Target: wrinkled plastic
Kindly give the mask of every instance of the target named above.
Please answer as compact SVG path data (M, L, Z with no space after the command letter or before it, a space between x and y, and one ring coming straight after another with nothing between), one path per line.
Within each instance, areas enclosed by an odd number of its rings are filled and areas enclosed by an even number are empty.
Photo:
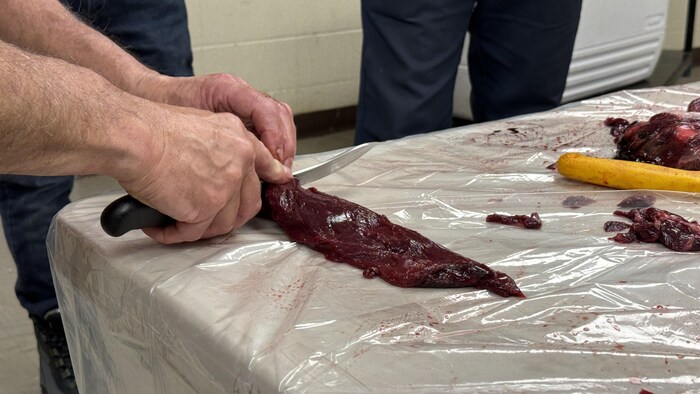
M330 262L307 248L290 242L274 223L257 218L234 234L184 245L162 246L136 231L118 239L105 235L99 225L99 213L118 193L73 202L55 217L48 241L58 294L80 390L87 393L290 392L430 392L453 391L486 392L539 391L682 392L700 389L700 253L676 253L658 244L617 244L602 230L620 201L632 193L567 180L548 168L563 152L581 152L611 158L616 150L603 120L609 116L643 120L657 112L682 109L700 94L700 84L669 88L619 92L558 110L379 144L355 163L313 184L320 190L366 206L454 251L512 276L528 298L504 298L475 289L412 289L394 287L379 279L364 279L361 271L348 265ZM695 220L700 219L700 197L695 193L655 192L656 206ZM488 213L528 214L538 211L543 223L540 231L484 222ZM586 196L595 202L573 210L561 205L568 196ZM299 157L295 165L302 168L328 158L331 153Z

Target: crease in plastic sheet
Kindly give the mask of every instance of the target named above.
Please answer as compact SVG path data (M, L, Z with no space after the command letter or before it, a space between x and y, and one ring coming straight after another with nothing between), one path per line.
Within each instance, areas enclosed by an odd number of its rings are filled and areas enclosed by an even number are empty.
M700 84L670 88L624 91L552 111L379 144L355 163L312 184L322 191L362 204L454 251L512 276L528 298L504 298L476 289L407 289L394 287L378 278L367 280L357 268L327 261L319 254L289 241L274 223L257 218L234 234L190 244L163 247L136 231L114 240L99 229L99 213L118 193L72 203L55 217L48 242L58 294L80 389L89 393L282 392L413 392L462 391L497 392L526 391L699 392L700 376L700 254L672 252L659 244L615 244L602 229L621 200L635 192L613 190L564 179L548 168L563 152L577 151L612 158L615 146L603 120L611 116L643 121L658 111L681 110L700 93ZM700 219L700 198L696 193L654 192L657 207L694 219ZM530 230L484 222L489 213L526 214L538 212L543 222L542 230ZM576 210L561 205L567 196L586 196L594 201ZM333 155L326 153L299 157L299 168L319 162Z

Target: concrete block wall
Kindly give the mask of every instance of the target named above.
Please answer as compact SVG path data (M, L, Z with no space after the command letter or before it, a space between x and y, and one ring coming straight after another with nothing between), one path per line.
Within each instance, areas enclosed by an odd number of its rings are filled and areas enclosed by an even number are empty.
M296 114L300 114L355 105L357 101L361 41L360 0L306 0L284 1L258 0L187 0L194 56L195 73L199 74L226 72L242 77L257 88L291 105ZM678 50L683 49L687 0L671 0L663 48ZM700 46L700 6L696 26L695 46Z
M296 114L350 106L357 102L361 37L360 7L359 0L306 0L284 1L258 0L186 0L194 55L194 67L197 74L227 72L241 77L258 89L290 104Z

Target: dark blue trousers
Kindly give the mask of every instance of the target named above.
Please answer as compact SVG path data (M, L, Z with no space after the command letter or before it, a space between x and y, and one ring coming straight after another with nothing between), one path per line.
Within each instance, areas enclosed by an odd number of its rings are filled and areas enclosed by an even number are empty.
M472 86L471 103L474 120L480 122L550 109L560 104L570 63L581 10L581 0L362 0L363 39L360 88L355 142L382 141L449 128L452 123L453 94L457 70L467 30L470 38L468 58L469 73Z
M58 306L50 270L45 241L51 220L56 213L68 203L74 177L45 177L5 175L0 177L0 213L6 238L17 267L18 276L15 288L16 294L22 306L32 315L41 317L48 311ZM147 66L167 75L180 76L192 76L192 55L184 0L64 0L65 4L80 15L83 19L124 47Z

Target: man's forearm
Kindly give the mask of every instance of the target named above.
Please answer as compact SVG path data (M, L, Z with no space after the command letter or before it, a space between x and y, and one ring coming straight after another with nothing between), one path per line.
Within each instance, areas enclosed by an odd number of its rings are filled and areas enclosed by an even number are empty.
M80 21L57 0L30 1L24 0L0 0L0 39L31 51L53 57L59 58L78 65L92 69L123 90L137 94L140 81L149 78L156 78L158 74L144 66L108 38Z
M148 149L148 136L134 131L140 129L129 114L128 105L139 99L123 92L95 73L60 60L29 53L0 40L0 173L44 175L85 174L98 173L115 176L128 172L129 161L142 154L133 149Z

